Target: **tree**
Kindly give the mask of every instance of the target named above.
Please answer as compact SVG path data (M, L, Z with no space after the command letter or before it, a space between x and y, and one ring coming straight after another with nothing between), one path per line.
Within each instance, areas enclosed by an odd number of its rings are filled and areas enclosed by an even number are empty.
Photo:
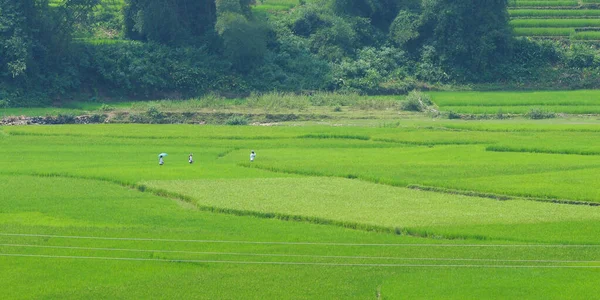
M422 24L420 31L424 43L433 46L441 62L448 73L465 80L490 80L493 76L493 67L506 60L510 54L511 34L508 24L507 0L424 0L422 5Z
M392 42L401 47L411 40L416 39L419 35L418 29L419 25L418 21L419 15L405 10L401 10L398 14L392 23L390 27L389 33L389 37Z
M169 45L194 44L202 40L204 36L209 35L214 31L214 27L216 20L216 8L214 0L129 0L126 5L124 15L125 31L125 35L131 39L152 41Z
M27 68L27 60L29 59L30 37L26 31L25 14L20 2L11 0L0 0L0 73L4 76L10 76L13 78L23 74Z
M384 31L387 31L390 25L401 9L408 10L418 10L420 0L333 0L332 5L336 13L360 17L369 19L372 25Z
M41 102L49 100L49 95L57 95L75 87L79 81L77 72L78 64L72 50L72 37L75 26L85 24L87 18L93 7L97 4L99 0L65 0L58 6L49 7L48 0L0 0L0 88L4 94L10 94L13 99L7 99L13 105L24 105L24 101L30 104L42 104ZM35 97L20 97L15 95L30 93L40 91L47 96L36 103Z
M263 25L253 20L249 6L251 2L247 0L217 0L217 7L218 19L215 28L218 34L223 41L224 53L238 70L243 71L247 71L256 63L261 61L267 51L267 30Z

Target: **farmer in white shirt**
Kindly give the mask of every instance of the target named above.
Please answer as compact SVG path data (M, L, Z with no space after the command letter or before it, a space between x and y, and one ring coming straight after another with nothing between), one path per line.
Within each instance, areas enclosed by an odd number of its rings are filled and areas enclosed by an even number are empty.
M252 150L250 156L250 161L253 162L256 155L257 154L253 151L255 150Z
M164 163L163 156L161 156L163 155L159 156L159 165L163 165Z
M188 161L191 165L193 162L193 155L190 153Z

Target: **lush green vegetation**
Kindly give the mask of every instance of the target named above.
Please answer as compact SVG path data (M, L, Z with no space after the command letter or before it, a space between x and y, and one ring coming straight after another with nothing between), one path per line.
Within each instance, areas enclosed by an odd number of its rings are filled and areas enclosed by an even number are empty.
M0 191L0 279L7 284L1 290L6 298L186 297L205 298L370 298L410 298L521 297L550 299L573 295L586 299L600 292L591 279L598 277L598 206L558 204L551 200L599 202L597 172L600 167L597 120L548 124L530 121L478 122L412 120L385 127L282 127L159 125L16 126L0 128ZM168 152L164 166L158 166L156 154ZM250 148L258 151L256 162L248 163ZM189 165L186 158L193 151L195 164Z
M259 2L231 0L207 1L173 0L113 0L17 1L1 0L4 12L0 18L0 107L62 106L71 101L96 101L100 99L181 99L216 93L228 97L246 96L253 92L282 91L300 93L320 91L368 94L405 94L414 89L483 84L487 87L574 89L598 87L598 52L595 47L567 45L563 43L513 38L506 0L495 0L483 6L477 1L453 1L379 0L357 1L320 0L302 2L278 1ZM591 41L598 37L592 15L582 15L575 19L550 20L516 19L512 21L513 31L520 35L570 36L575 40Z

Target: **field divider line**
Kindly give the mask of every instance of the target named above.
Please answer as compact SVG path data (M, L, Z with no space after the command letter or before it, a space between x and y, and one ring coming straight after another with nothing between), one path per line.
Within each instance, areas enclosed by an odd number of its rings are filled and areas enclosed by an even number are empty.
M59 249L82 250L107 251L139 252L192 254L215 255L242 256L278 257L323 258L348 259L366 259L389 260L407 260L430 261L470 261L493 262L523 262L546 263L600 263L600 261L566 260L530 260L508 259L495 259L473 258L447 258L399 257L356 256L319 255L301 254L284 254L262 253L223 252L184 251L176 250L144 249L118 248L105 248L87 247L65 246L32 245L22 244L0 244L0 246L11 247L34 248Z
M360 267L415 267L438 268L550 268L557 269L561 268L580 269L586 268L591 269L600 269L600 266L558 266L552 265L548 266L526 265L463 265L441 264L437 265L433 264L366 264L344 263L329 263L307 262L276 262L254 261L237 261L215 260L200 260L164 259L142 258L84 256L35 255L33 254L8 254L0 253L0 256L11 257L49 258L70 259L110 260L123 261L147 261L158 262L181 263L203 263L226 264L268 265L294 265L317 266L337 266Z
M224 240L204 240L182 239L145 238L117 237L104 237L82 236L68 236L41 234L0 233L0 236L40 237L47 238L80 239L105 240L110 240L164 242L203 243L218 243L241 244L255 244L278 245L305 245L328 246L370 246L393 247L523 247L562 248L575 248L579 247L586 248L588 247L593 248L600 247L600 245L570 244L396 244L374 243L347 243L325 242L293 242L271 241L246 241Z

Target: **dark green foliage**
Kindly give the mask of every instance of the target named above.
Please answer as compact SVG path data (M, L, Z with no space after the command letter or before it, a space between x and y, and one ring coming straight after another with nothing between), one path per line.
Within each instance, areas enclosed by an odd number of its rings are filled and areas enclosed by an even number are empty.
M401 9L418 9L420 5L419 0L332 0L334 10L338 13L350 15L369 19L372 24L376 27L383 30L387 30L394 19Z
M507 0L465 0L461 1L447 0L431 0L423 2L421 38L424 43L432 46L446 72L452 74L459 80L474 81L486 81L494 78L494 67L503 62L509 57L511 34L508 24Z
M222 41L225 56L231 61L234 67L243 72L247 72L254 66L261 63L267 51L267 27L263 24L252 20L251 10L249 10L250 0L217 0L217 13L218 17L215 27L217 33Z
M400 11L392 23L389 30L389 35L390 41L401 47L411 40L416 39L419 35L418 29L419 25L419 15L408 11Z
M125 10L124 18L125 28L125 35L132 39L145 40L172 45L179 45L193 43L197 43L199 39L210 37L216 20L216 9L215 2L211 0L129 0Z
M573 44L570 48L566 55L566 62L569 67L578 68L586 68L594 66L598 66L600 63L600 57L597 52L593 47L588 46L584 44Z
M334 76L338 79L337 86L340 90L351 91L365 92L374 94L381 90L388 89L392 92L407 92L403 88L399 88L398 84L393 88L385 86L392 81L409 81L407 64L409 60L405 52L394 47L389 47L375 48L369 47L359 50L356 59L345 59L337 65L334 71ZM411 85L408 83L405 88Z
M227 12L219 15L219 19L216 25L217 32L223 41L224 53L238 70L247 71L256 64L260 64L267 51L266 42L266 28L258 23L249 21L246 17L237 13Z
M72 90L79 84L79 80L76 69L80 58L74 53L70 43L73 32L77 24L85 24L93 6L97 4L97 0L66 0L62 6L51 9L48 5L48 1L8 0L0 0L0 67L0 86L8 91L7 100L11 106L46 105L50 103L60 95Z
M140 97L163 97L170 93L177 91L183 94L195 94L220 90L239 91L246 89L242 80L235 76L228 74L229 64L208 53L204 49L192 48L172 48L161 45L149 43L128 42L110 45L83 45L85 51L89 56L91 60L84 76L89 80L86 84L112 87L114 92L118 92ZM111 91L103 91L107 94Z

